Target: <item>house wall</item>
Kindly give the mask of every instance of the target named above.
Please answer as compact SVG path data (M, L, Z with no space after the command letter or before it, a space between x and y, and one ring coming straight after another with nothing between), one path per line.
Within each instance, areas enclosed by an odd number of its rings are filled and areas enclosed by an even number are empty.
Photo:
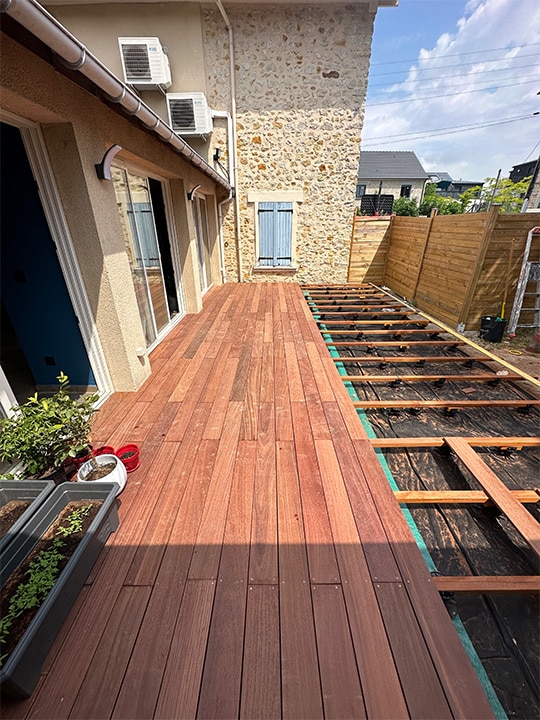
M399 180L393 179L382 179L382 183L381 194L389 194L394 196L394 201L400 197L402 185L411 185L411 191L410 198L417 200L418 204L422 203L424 189L426 180L408 179L404 178ZM366 194L378 194L381 180L363 180L359 178L357 181L360 184L366 183ZM355 206L360 207L360 199L356 199Z
M354 206L358 156L375 8L365 4L356 6L334 3L326 5L227 5L227 12L234 30L236 99L238 146L238 190L240 249L238 253L233 202L224 207L224 231L227 280L239 280L239 254L244 280L291 279L301 281L345 281L347 273L351 214ZM117 36L157 36L168 51L173 83L167 92L204 91L212 109L231 113L231 83L229 63L229 39L225 22L217 8L193 3L169 3L161 4L130 3L47 7L109 67L122 76ZM256 205L247 198L267 192L294 193L302 199L295 202L295 273L278 274L256 269ZM228 163L227 120L216 118L212 135L206 143L196 138L187 139L199 153L210 160L217 146L223 151L222 163ZM165 98L160 92L141 92L143 100L166 120Z
M344 282L347 274L350 234L350 220L353 208L374 14L367 6L348 6L332 2L331 6L315 5L263 6L227 5L227 11L234 30L235 53L240 223L243 278L266 281L278 276L255 271L255 206L247 198L263 192L300 192L304 201L296 203L296 273L291 279L303 282ZM230 78L228 70L228 37L226 27L217 9L205 9L203 17L208 99L212 107L230 109ZM229 279L237 278L235 248L229 240L227 251L227 270ZM232 239L232 219L228 218L226 233Z
M2 108L41 125L62 207L95 324L95 342L101 345L115 390L133 390L140 386L151 370L148 358L139 358L135 349L145 345L128 259L123 243L121 224L112 183L97 179L95 167L110 146L117 142L123 149L118 158L146 173L171 182L174 211L173 220L181 263L188 312L197 312L201 306L201 293L198 275L195 228L190 204L186 198L186 188L198 183L209 201L209 212L213 215L212 230L217 236L215 187L212 181L185 162L178 154L72 83L46 63L3 35L1 72ZM217 257L218 243L213 239L214 253Z

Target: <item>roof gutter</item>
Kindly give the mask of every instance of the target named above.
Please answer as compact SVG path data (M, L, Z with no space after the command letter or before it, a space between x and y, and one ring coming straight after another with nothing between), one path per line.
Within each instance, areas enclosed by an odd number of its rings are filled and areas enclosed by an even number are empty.
M63 26L35 0L0 0L0 13L5 13L31 33L52 50L66 67L80 73L91 81L106 95L108 100L118 104L127 115L137 118L146 128L168 144L188 162L227 191L231 190L229 182L213 168L192 148L124 83L120 80L72 34Z

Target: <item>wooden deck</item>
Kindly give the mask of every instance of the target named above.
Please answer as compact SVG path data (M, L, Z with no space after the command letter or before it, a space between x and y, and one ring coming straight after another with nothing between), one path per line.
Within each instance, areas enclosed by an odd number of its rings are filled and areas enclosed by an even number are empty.
M116 394L101 409L95 427L94 443L118 446L129 441L141 444L141 467L129 477L120 504L121 524L102 554L46 662L40 683L32 698L24 702L2 701L2 718L82 719L285 718L489 718L492 711L341 380L297 284L233 284L215 288L206 297L203 313L185 318L151 356L153 375L138 393Z

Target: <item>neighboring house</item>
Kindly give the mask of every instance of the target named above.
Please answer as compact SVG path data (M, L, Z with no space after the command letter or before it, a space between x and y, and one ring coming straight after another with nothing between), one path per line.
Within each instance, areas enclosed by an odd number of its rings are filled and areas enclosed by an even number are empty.
M137 389L151 372L148 354L187 312L199 312L206 290L215 282L286 277L301 281L346 281L357 150L360 139L374 17L379 5L397 5L397 0L358 0L344 4L329 1L316 4L215 3L56 3L45 12L32 0L14 0L1 6L2 278L2 364L0 398L2 412L26 395L15 384L22 371L31 386L51 386L62 369L76 386L96 386L102 392Z
M417 200L419 205L422 201L425 187L430 177L424 170L414 152L408 151L361 151L356 188L356 206L368 214L373 214L368 211L373 205L373 196L382 196L389 205L375 202L379 207L378 212L391 208L392 201L401 197L405 197Z
M431 182L435 182L437 186L437 193L443 197L447 197L455 199L459 199L460 195L470 188L477 187L482 188L484 183L481 181L454 180L447 172L439 171L429 172Z
M525 206L526 211L533 211L540 208L540 156L536 163L527 192L525 198L526 205Z
M538 162L538 160L533 160L513 166L509 174L509 178L512 182L516 183L524 179L532 176L535 172Z

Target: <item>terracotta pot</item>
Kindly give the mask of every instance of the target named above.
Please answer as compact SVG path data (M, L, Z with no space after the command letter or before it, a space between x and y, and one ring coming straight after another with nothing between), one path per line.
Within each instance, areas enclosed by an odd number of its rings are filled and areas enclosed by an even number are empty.
M119 457L126 468L127 472L131 472L137 469L140 465L139 454L139 449L138 445L131 443L132 444L127 444L116 450L116 456Z

